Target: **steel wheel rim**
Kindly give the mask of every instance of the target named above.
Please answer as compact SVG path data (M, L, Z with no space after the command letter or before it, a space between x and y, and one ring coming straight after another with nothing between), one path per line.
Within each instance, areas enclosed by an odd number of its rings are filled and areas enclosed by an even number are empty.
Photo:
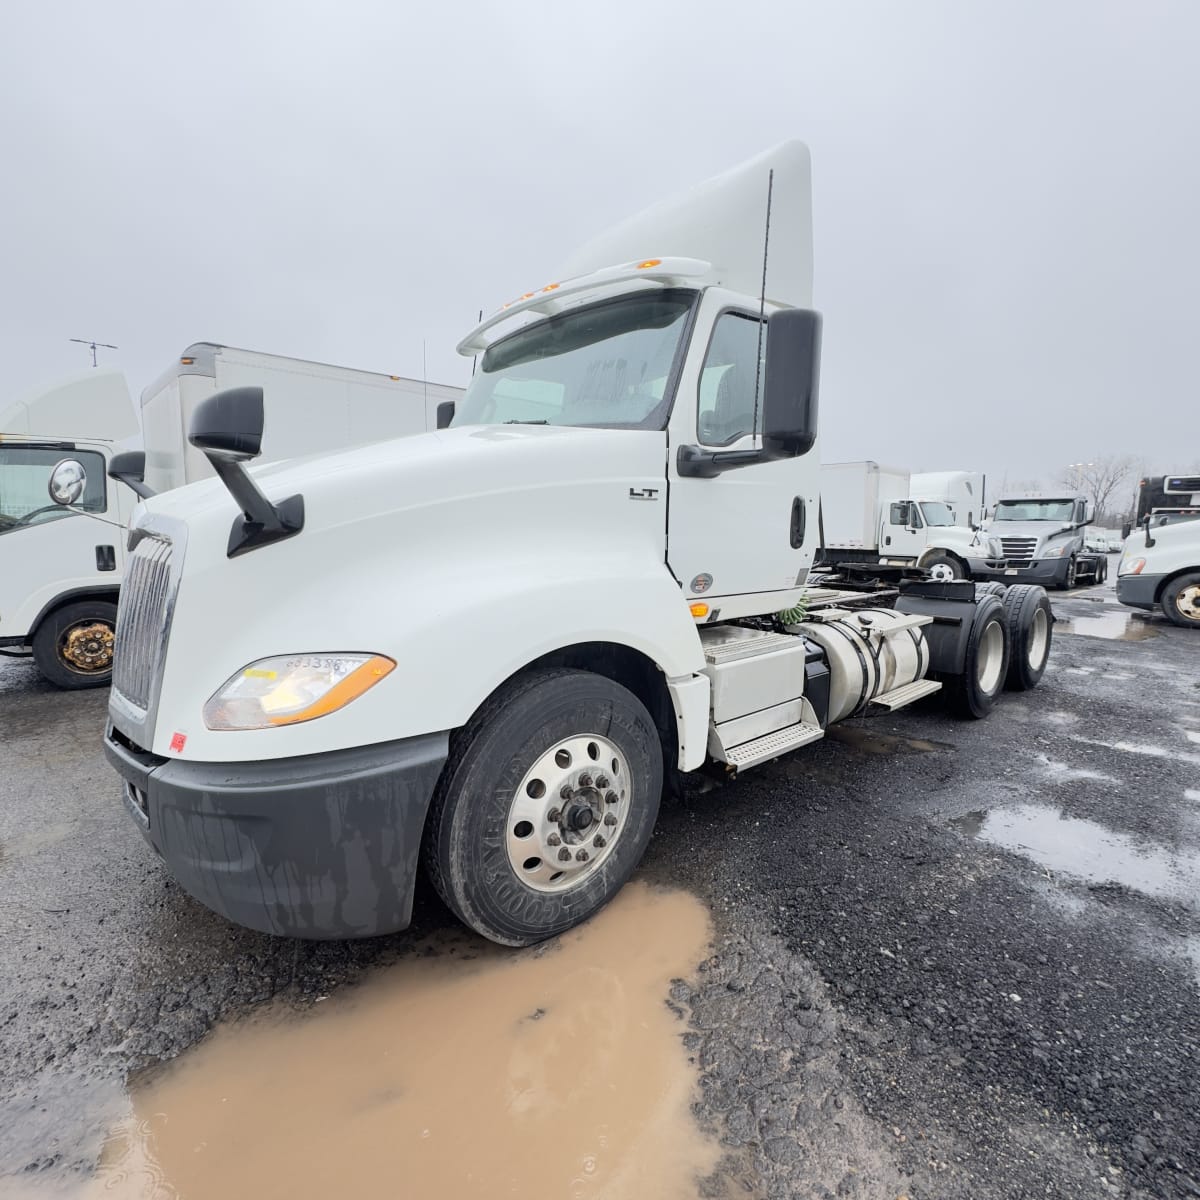
M938 582L953 581L956 577L953 567L949 564L945 563L938 563L929 568L930 575L933 580Z
M633 789L628 760L616 744L600 734L578 734L556 740L531 764L514 793L508 812L505 836L509 865L518 879L534 891L557 894L577 887L595 874L608 859L627 825Z
M1049 639L1049 622L1044 609L1038 608L1035 612L1030 631L1028 644L1027 659L1030 667L1035 670L1042 666L1047 656Z
M1175 599L1175 605L1180 614L1186 618L1195 621L1200 620L1200 584L1193 584L1180 590Z
M998 620L992 620L986 626L979 640L976 661L976 678L981 691L990 695L998 689L1003 663L1004 635Z
M103 620L84 619L75 622L62 632L58 641L58 655L61 662L70 670L81 675L93 675L102 674L112 669L115 634L113 627Z

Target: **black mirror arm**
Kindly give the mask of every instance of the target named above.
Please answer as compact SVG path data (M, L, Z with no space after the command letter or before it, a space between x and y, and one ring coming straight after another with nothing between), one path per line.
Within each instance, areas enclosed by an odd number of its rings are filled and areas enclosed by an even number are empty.
M128 486L139 498L144 499L153 498L157 493L145 483L140 477L126 472L118 472L110 470L108 473L109 477Z
M241 463L208 453L209 462L243 512L241 518L235 521L230 534L227 555L231 557L266 544L292 536L300 532L304 525L304 508L303 497L299 495L292 496L275 505L261 492Z
M681 445L677 455L677 468L679 475L686 477L712 478L729 469L733 469L768 461L771 456L766 450L760 448L743 450L709 450L696 445Z

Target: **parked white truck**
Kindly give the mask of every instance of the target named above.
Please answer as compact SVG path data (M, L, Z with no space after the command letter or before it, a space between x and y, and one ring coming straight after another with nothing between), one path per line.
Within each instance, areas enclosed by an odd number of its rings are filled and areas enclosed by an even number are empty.
M117 597L125 555L125 528L138 498L130 488L106 478L115 453L140 444L137 414L123 373L112 369L93 369L7 408L0 416L0 652L10 656L33 657L45 678L62 686L77 687L106 681L110 677ZM86 469L87 485L73 513L52 502L45 485L55 464L70 456Z
M937 580L968 579L970 558L991 554L986 539L972 528L956 525L954 513L944 498L947 480L939 478L929 486L939 495L923 496L907 471L885 468L872 461L822 464L820 478L823 543L818 565L866 564L895 567L920 567Z
M0 452L0 529L21 530L21 537L0 540L0 651L33 657L44 678L63 688L106 686L111 680L117 602L126 564L125 529L138 495L155 494L215 475L206 457L186 442L186 430L197 405L220 390L236 386L262 386L272 398L266 405L272 431L261 448L264 463L434 429L438 406L463 395L460 388L208 343L195 343L141 394L140 422L120 372L94 370L5 414ZM53 465L68 455L83 461L90 487L79 510L109 522L54 520L71 514L48 499L45 486ZM33 441L8 430L17 421L51 433Z
M970 581L914 584L891 608L805 585L816 544L818 317L811 309L811 217L808 150L788 142L675 202L658 205L580 250L561 276L521 295L469 333L457 348L480 364L447 429L328 456L248 470L263 441L263 395L253 387L213 395L194 410L189 437L222 477L146 500L134 517L105 747L132 818L188 892L231 920L272 933L308 937L367 936L407 926L419 860L445 901L475 931L504 944L531 944L585 920L621 888L648 845L663 788L701 767L732 775L819 739L834 721L900 707L942 689L965 714L984 716L1004 685L1033 687L1046 665L1052 626L1046 594L1037 586L978 596ZM65 503L79 485L67 463L54 482ZM762 228L772 195L767 269Z
M1119 602L1149 612L1157 608L1176 625L1200 629L1200 475L1177 474L1143 480L1139 488L1138 527L1127 531L1123 555L1119 563L1116 589Z
M1101 583L1107 578L1107 558L1102 554L1087 552L1083 533L1092 520L1088 498L1070 493L1038 493L1004 497L998 500L985 526L988 554L971 556L970 569L972 578L1007 582L1032 582L1064 589L1074 588L1079 583Z

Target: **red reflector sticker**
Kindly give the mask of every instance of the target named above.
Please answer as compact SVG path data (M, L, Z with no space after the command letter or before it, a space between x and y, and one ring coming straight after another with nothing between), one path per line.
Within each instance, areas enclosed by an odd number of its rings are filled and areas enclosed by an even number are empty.
M186 735L180 732L174 733L170 742L169 749L175 753L181 753L184 749L187 740Z

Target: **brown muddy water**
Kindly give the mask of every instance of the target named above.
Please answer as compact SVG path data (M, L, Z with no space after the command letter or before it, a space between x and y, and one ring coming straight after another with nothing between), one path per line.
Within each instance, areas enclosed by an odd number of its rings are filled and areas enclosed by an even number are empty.
M1067 621L1056 621L1055 632L1101 638L1108 640L1139 641L1157 637L1160 632L1146 619L1129 612L1110 610L1095 616L1078 617Z
M714 1169L720 1152L699 1130L690 1111L697 1078L682 1044L683 1022L666 1004L672 979L691 976L706 952L711 930L704 906L688 895L633 884L587 925L533 951L505 951L468 937L426 943L419 956L382 969L362 983L304 1012L279 1008L224 1027L131 1092L129 1116L109 1136L95 1177L73 1194L91 1200L210 1200L359 1196L473 1198L695 1197L699 1179Z
M956 748L950 743L884 733L853 725L837 724L827 730L826 736L849 746L862 753L882 755L901 753L929 753Z

